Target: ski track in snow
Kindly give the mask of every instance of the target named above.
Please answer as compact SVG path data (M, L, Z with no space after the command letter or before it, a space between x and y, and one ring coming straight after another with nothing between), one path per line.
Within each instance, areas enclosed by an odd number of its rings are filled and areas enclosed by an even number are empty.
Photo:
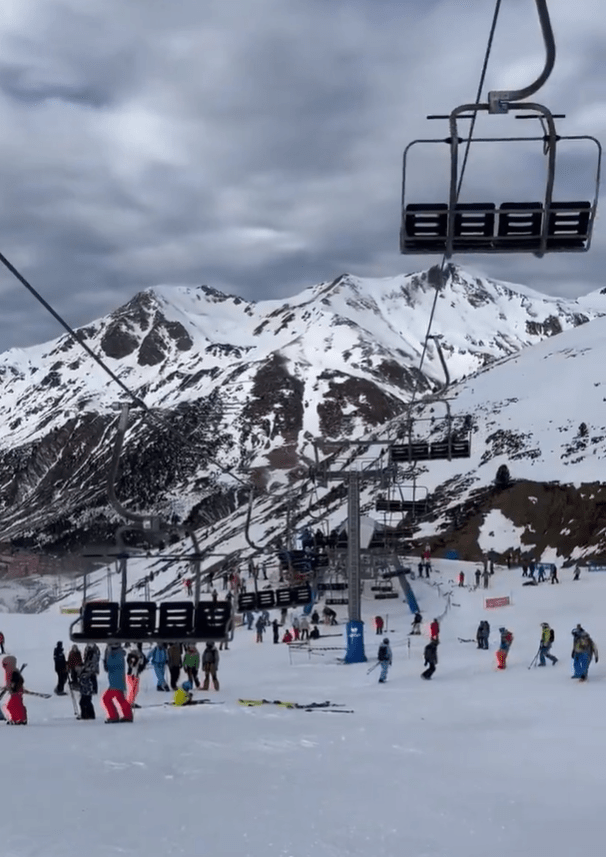
M144 707L136 711L133 725L105 726L97 698L95 723L75 721L68 698L27 698L30 722L26 729L2 729L3 789L0 811L4 835L2 857L103 857L107 855L249 857L402 857L533 857L542 852L557 857L599 853L603 837L602 815L604 768L603 714L606 691L602 662L592 665L586 685L569 680L570 630L580 621L604 648L606 575L585 573L574 583L570 571L560 571L561 584L522 588L519 570L497 570L488 592L455 589L452 607L443 619L437 672L431 682L420 682L424 637L408 639L411 617L403 602L389 602L389 633L395 660L386 685L380 686L366 664L341 666L334 659L290 664L285 645L254 644L254 633L239 628L229 651L221 653L221 692L209 696L225 704L184 709ZM38 616L2 614L2 627L10 651L27 664L26 686L43 692L53 688L52 649L57 639L67 640L68 618L55 610ZM270 706L242 707L237 698L339 702L356 713L342 716ZM541 621L552 623L558 666L527 670L538 646ZM436 588L418 580L413 583L426 623L446 607ZM501 622L511 629L515 637L505 673L496 672L494 651ZM365 600L366 652L373 659L379 639L373 634L372 615L385 611L385 603ZM456 638L474 638L478 620L486 616L491 624L491 651L485 652ZM441 561L433 579L452 580L461 568L470 579L474 565ZM162 700L149 669L144 673L140 701L146 707ZM511 594L514 606L484 612L483 596Z

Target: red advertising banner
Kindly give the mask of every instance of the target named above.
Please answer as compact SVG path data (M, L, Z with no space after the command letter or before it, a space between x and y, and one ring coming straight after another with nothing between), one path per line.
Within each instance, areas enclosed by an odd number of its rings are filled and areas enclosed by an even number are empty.
M505 597L484 598L484 605L485 609L497 608L511 605L511 600L510 596L503 596Z

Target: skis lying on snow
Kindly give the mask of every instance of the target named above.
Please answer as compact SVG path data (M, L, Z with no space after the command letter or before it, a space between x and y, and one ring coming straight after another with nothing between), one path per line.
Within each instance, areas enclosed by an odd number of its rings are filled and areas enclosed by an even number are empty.
M458 641L463 643L476 642L476 640L471 638L465 638L457 637Z
M338 704L327 701L319 703L302 704L288 701L259 699L239 699L238 703L247 707L266 705L274 705L290 709L295 709L308 711L319 710L328 711L332 710L336 713L340 712L345 713L343 706L345 704ZM349 711L346 713L354 713Z
M194 700L183 705L178 706L172 701L167 701L144 706L141 708L146 709L156 707L189 707L193 705L221 705L225 702L206 699Z
M5 687L0 690L0 701L5 696L9 689L8 687ZM23 663L20 668L19 671L21 674L26 667L27 667L27 663ZM0 710L0 721L5 721L6 719L1 709Z

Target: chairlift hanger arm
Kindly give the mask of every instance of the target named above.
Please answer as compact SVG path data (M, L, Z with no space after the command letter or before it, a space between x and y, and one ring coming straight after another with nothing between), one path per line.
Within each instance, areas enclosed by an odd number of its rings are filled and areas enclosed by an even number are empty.
M546 51L546 57L544 69L536 80L525 88L517 90L489 91L489 113L506 113L513 106L512 102L517 102L527 98L534 94L542 88L552 73L556 58L556 46L547 4L547 0L535 0Z

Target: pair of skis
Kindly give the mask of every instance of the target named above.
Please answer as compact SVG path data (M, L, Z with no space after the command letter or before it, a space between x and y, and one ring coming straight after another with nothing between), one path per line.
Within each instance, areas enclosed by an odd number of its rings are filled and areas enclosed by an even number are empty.
M338 704L327 701L319 703L302 704L294 702L277 700L257 699L239 699L238 703L246 707L269 705L273 705L289 709L303 710L308 712L317 711L321 711L327 713L354 713L354 711L349 709L345 709L342 704Z

